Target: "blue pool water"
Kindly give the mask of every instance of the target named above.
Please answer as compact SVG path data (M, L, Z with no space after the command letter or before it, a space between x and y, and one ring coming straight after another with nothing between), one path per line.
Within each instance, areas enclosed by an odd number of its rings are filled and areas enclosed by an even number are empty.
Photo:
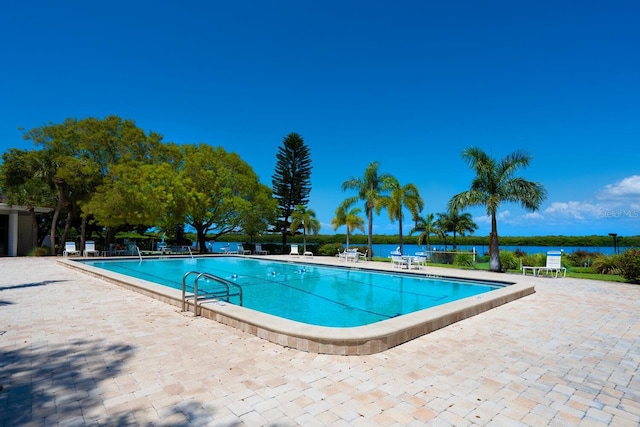
M398 273L386 273L344 268L251 259L242 257L217 257L211 258L165 259L87 261L89 265L178 289L182 289L182 277L189 271L206 272L232 281L243 287L243 306L252 309L288 319L315 325L333 327L351 327L365 325L491 291L505 285L500 283L482 282L474 283L462 280L435 278ZM209 283L201 279L198 283L199 291L206 292L208 286L215 286L214 282ZM189 284L191 289L196 275L192 275ZM238 303L238 299L231 298L230 303Z

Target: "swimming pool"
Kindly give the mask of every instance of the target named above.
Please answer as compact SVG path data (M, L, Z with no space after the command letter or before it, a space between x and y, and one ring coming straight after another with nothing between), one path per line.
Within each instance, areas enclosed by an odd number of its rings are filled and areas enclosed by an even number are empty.
M250 294L255 293L257 303L303 313L325 312L319 326L317 320L311 320L307 323L238 305L236 301L213 301L201 305L200 315L281 345L309 352L343 355L358 355L378 353L451 324L535 292L529 278L517 275L508 278L514 281L497 280L496 273L458 271L460 278L428 277L433 272L417 271L388 274L376 270L391 268L389 264L373 262L357 264L349 268L325 269L338 262L332 258L318 257L300 262L284 256L269 256L270 260L285 261L274 264L243 256L208 256L192 258L181 258L179 263L169 259L95 260L59 259L59 263L173 305L182 306L181 283L185 271L202 271L210 260L220 269L210 272L242 284L246 305L252 298ZM439 292L439 285L427 292L428 283L436 279L452 283L454 288L461 290L469 286L484 288L481 293L446 302L456 291ZM305 294L310 298L296 310L290 310L290 302L295 294ZM332 323L334 317L356 318L361 326L347 326L354 324ZM348 316L327 315L337 306L347 306ZM331 282L322 292L314 279L322 275ZM143 274L137 267L146 265L152 269ZM121 271L104 270L103 265L109 265ZM250 262L248 271L239 269L246 262ZM370 304L359 305L358 299L367 299ZM276 288L281 288L280 297L271 291ZM379 275L391 281L381 284ZM430 306L435 302L443 303L430 308L419 308Z
M487 292L504 286L504 284L483 282L471 283L467 281L358 270L344 268L281 262L226 256L227 257L158 260L87 261L89 265L157 283L181 290L183 276L190 271L205 272L233 282L242 289L242 305L247 308L292 320L314 325L330 327L352 327L366 325ZM199 280L199 294L206 294L218 287L217 282ZM239 304L239 297L230 297L228 302ZM191 292L196 275L193 275L188 285Z

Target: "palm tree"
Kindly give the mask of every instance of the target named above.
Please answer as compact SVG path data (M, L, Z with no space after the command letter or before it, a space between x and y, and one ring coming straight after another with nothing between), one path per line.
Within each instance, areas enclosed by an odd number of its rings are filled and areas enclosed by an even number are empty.
M404 216L402 211L406 207L411 212L412 219L416 220L420 212L424 207L424 202L420 195L416 185L409 183L402 187L396 178L390 179L392 188L389 196L382 199L382 204L387 210L391 222L398 221L399 231L399 241L400 251L403 252L403 231L402 224Z
M425 217L418 216L416 220L415 226L410 230L410 235L416 232L422 232L418 237L417 242L418 246L422 245L422 241L426 241L427 251L428 253L430 250L430 243L429 239L430 235L435 232L434 214L430 213Z
M303 228L303 251L306 252L306 236L308 232L317 235L320 229L320 223L317 219L314 211L305 207L304 205L297 205L291 216L292 221L290 227L291 232L294 232L300 228Z
M382 207L382 203L383 193L391 190L393 177L388 173L379 174L378 170L379 162L373 162L366 168L364 177L360 178L351 177L341 185L344 192L348 189L353 189L357 190L359 199L365 201L365 208L368 220L368 259L371 260L372 250L373 218L374 209L378 215Z
M335 216L332 220L333 230L337 230L340 226L345 225L347 230L346 235L346 248L349 249L350 234L357 229L364 232L364 221L360 214L363 210L357 207L353 208L351 207L358 198L349 198L342 203L335 211Z
M524 151L517 151L505 157L498 162L476 147L471 147L463 150L462 157L475 172L476 176L472 181L470 190L458 194L452 197L449 203L449 208L462 209L473 206L485 206L487 215L491 217L491 230L489 242L490 260L490 271L501 272L497 224L496 217L498 209L503 202L510 202L519 203L524 209L535 212L546 198L547 193L545 188L539 183L527 180L518 176L514 176L517 170L528 166L532 157Z
M440 228L444 233L448 232L452 232L453 236L453 250L455 251L457 247L456 240L456 235L464 236L468 231L471 235L478 227L474 221L470 213L459 214L457 209L450 209L450 211L446 213L438 213L438 218L437 222Z

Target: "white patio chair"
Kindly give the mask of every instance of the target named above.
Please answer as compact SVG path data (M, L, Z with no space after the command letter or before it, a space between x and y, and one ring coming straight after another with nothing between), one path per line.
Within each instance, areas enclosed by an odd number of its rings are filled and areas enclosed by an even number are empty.
M254 253L257 255L268 255L269 253L269 251L265 250L262 249L262 247L261 243L256 243L255 245L255 249Z
M537 275L539 275L541 271L545 271L547 275L556 273L554 277L558 278L559 272L563 271L563 277L566 277L566 268L562 266L561 262L562 252L560 251L548 251L547 254L546 263L545 267L537 267Z
M293 244L291 245L290 256L300 256L299 250L297 244Z
M65 242L65 248L63 252L63 256L66 257L72 255L80 255L80 251L76 249L76 245L75 242Z
M95 241L86 241L85 243L85 247L83 255L86 257L92 255L100 255L100 251L96 250L95 244Z

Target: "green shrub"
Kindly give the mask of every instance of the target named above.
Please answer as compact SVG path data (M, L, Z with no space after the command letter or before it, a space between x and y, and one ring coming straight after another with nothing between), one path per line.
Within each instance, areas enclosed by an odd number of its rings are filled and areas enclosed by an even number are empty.
M522 258L522 265L525 266L545 266L546 264L546 254L539 253L537 254L531 254L527 255Z
M507 251L500 251L500 260L503 271L509 270L520 269L520 260L515 256L513 252Z
M328 243L326 244L322 244L318 249L318 255L323 256L333 256L337 255L339 249L341 252L343 249L343 245L340 243Z
M51 255L50 254L51 249L48 247L37 247L30 251L28 255L31 256L36 256L38 257Z
M454 265L468 267L472 267L473 265L473 255L468 253L458 253L460 254L456 254L454 261Z
M490 261L490 255L486 254L481 256L476 256L476 263L489 263Z
M619 264L620 272L626 282L637 284L640 284L640 249L632 248L634 249L629 249L619 256Z
M598 255L593 261L591 267L592 271L598 274L620 274L620 257L617 255L605 256L607 255Z
M602 255L598 253L592 253L584 251L578 250L562 258L567 264L571 266L580 267L589 266L593 264L595 258L596 258Z

